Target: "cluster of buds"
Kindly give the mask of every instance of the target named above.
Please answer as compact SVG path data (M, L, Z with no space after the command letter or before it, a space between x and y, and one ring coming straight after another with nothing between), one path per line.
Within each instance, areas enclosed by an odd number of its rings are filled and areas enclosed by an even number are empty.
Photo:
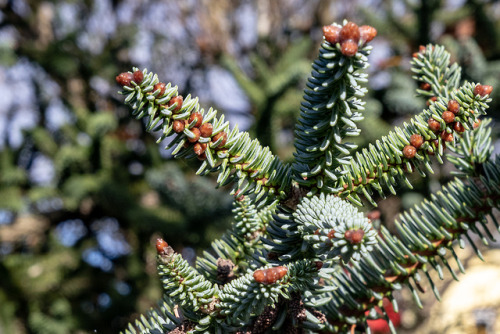
M218 144L212 148L218 149L222 148L226 143L228 137L226 132L220 132L213 136L213 125L209 122L203 123L203 115L198 112L192 112L187 119L182 119L174 120L172 124L172 130L179 134L183 132L189 131L188 141L185 146L186 148L192 145L194 152L200 160L205 160L206 156L205 152L210 142ZM119 74L116 78L116 82L120 85L129 87L133 86L133 82L139 86L144 78L143 73L138 70L133 73L127 72ZM181 112L183 105L183 97L180 95L170 97L170 100L165 104L160 105L160 108L166 109L170 109L173 114L177 114ZM160 98L165 94L167 85L163 82L159 82L154 85L152 92L147 93ZM209 142L205 141L201 142L199 141L201 137L210 138Z
M455 122L455 116L459 114L460 110L459 103L455 100L450 100L448 103L448 110L444 111L441 116L446 124L454 123L453 125L453 129L458 132L464 132L465 130L463 126L459 121ZM413 134L410 138L410 145L406 145L403 149L403 154L405 158L410 159L414 158L416 154L418 149L423 145L424 141L423 137L418 134ZM454 140L453 133L450 133L445 130L441 130L441 123L434 119L431 116L428 120L428 124L429 128L434 132L440 132L440 136L442 140L444 145L445 142L450 142ZM439 144L439 140L433 140L433 145L437 148ZM432 155L433 151L427 152Z
M421 90L428 91L430 92L432 89L432 87L430 83L426 82L420 82L419 87ZM422 45L419 46L419 51L412 54L413 58L418 58L419 54L424 54L426 50L426 47ZM432 104L432 103L437 101L437 97L436 96L432 96L426 101L426 105L429 106ZM434 46L432 46L432 50L434 50Z
M343 234L345 241L346 239L349 243L354 245L362 243L365 233L364 229L359 228L359 229L354 228L352 229L347 229ZM335 235L336 231L333 229L327 233L327 238L332 239L336 237ZM321 230L317 229L314 233L315 235L319 235Z
M447 109L441 115L441 117L446 124L457 133L461 133L465 131L465 129L462 123L455 118L462 113L459 103L455 100L452 99L448 101ZM414 158L418 150L422 145L424 141L422 136L418 134L413 134L410 138L410 145L406 145L403 149L403 154L405 158L410 159ZM441 123L432 117L427 120L429 129L436 133L439 133L442 140L443 149L446 142L450 142L454 140L454 136L453 133L441 129ZM477 85L474 90L474 94L483 97L492 93L493 87L488 85ZM437 148L439 144L439 140L433 140L434 147ZM479 121L473 124L475 128L479 125ZM427 152L432 155L433 151Z
M143 73L138 70L133 73L127 72L125 72L120 74L115 78L117 83L122 86L132 86L132 81L136 83L137 85L141 84L144 78Z
M376 29L370 26L364 25L360 27L352 22L348 22L342 27L335 25L323 26L323 34L326 41L333 45L339 42L343 56L352 57L358 52L358 46L367 44L375 37L377 33Z
M286 275L288 268L283 266L278 266L276 267L256 270L253 275L255 281L261 284L263 284L267 285L275 283Z

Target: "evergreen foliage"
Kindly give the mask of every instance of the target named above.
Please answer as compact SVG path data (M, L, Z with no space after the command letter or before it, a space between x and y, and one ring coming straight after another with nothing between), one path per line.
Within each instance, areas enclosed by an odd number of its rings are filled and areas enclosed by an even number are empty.
M157 267L164 289L164 302L147 316L130 325L125 333L229 333L305 333L372 332L366 321L379 318L387 319L391 331L396 332L383 303L385 297L398 309L392 292L407 287L420 306L418 291L424 291L421 279L425 276L438 300L439 294L428 272L435 271L443 278L443 265L456 277L446 254L451 253L462 271L462 266L453 248L456 242L463 248L466 239L481 257L479 250L471 236L475 233L485 245L493 238L488 228L488 219L492 220L498 231L500 227L491 212L500 207L500 156L492 156L490 121L478 119L487 113L492 87L461 80L461 67L450 63L450 56L441 46L427 45L414 54L412 72L420 87L416 93L429 99L429 107L366 148L360 149L345 140L360 133L357 123L363 118L366 70L373 28L346 22L324 27L324 39L307 84L296 127L294 160L288 165L246 133L233 128L211 108L207 111L200 107L196 98L179 96L175 85L161 83L153 73L136 69L120 74L117 79L134 116L145 120L147 130L160 132L160 140L172 137L169 145L177 158L197 158L202 161L197 174L217 173L219 185L233 184L235 222L225 235L212 243L212 253L206 252L193 268L161 238L157 243ZM411 186L406 174L416 171L423 176L433 172L431 164L442 163L447 156L457 169L454 179L421 203L401 214L397 220L395 234L383 226L378 228L354 206L375 206L374 190L384 199L387 190L395 195L401 186Z

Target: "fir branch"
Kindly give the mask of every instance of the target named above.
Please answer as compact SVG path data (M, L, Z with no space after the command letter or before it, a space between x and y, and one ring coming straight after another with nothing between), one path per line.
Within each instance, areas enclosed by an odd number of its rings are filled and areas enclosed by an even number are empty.
M337 167L349 163L349 152L357 146L343 141L346 136L358 136L360 131L355 124L363 119L364 102L360 99L366 92L366 88L362 88L360 84L367 81L367 74L363 72L368 66L367 58L372 48L367 45L368 38L358 26L351 22L345 22L343 27L334 25L324 27L325 40L321 46L318 57L313 64L313 69L304 92L304 96L295 130L295 160L292 166L294 180L303 186L311 187L313 193L320 189L330 192L335 192L330 186L341 174ZM349 52L344 49L348 39L354 45L356 52ZM369 40L371 40L377 32L371 33Z
M463 178L467 176L478 177L481 175L482 169L482 164L489 160L493 150L491 134L491 119L484 119L474 131L465 132L455 145L449 147L451 152L455 155L448 155L447 160L454 164L458 171L452 171L451 173Z
M322 193L318 196L308 197L303 198L294 213L281 209L267 229L268 234L264 242L268 250L277 256L280 261L289 261L293 259L305 258L316 259L330 263L336 263L341 259L345 264L351 260L358 261L363 256L367 256L376 242L375 238L376 233L367 218L348 202L332 195Z
M213 282L220 284L224 284L233 279L238 275L246 272L249 267L254 255L258 249L262 247L260 239L264 232L269 218L275 210L277 203L276 201L258 210L250 198L246 196L242 196L237 198L233 204L235 217L231 229L219 239L213 241L211 245L211 252L204 251L204 256L197 259L197 266L204 275ZM229 279L221 273L222 266L226 266L230 265L227 261L231 262L232 266Z
M372 205L377 206L371 196L374 190L385 199L384 188L388 189L392 194L396 195L395 187L402 182L411 188L411 184L405 176L405 172L410 173L416 170L421 176L426 176L426 171L432 173L431 156L435 156L438 162L443 163L442 157L447 142L454 140L454 134L473 129L480 115L484 115L490 101L489 97L475 94L476 84L469 83L463 85L457 90L450 93L450 100L439 97L430 107L414 117L408 123L404 123L402 127L397 127L387 135L376 141L375 145L371 144L360 152L356 152L355 158L351 160L349 165L342 166L342 174L335 187L340 197L348 199L356 205L362 205L359 195L363 195ZM446 119L443 115L448 112L448 105L451 100L458 102L459 110L452 120ZM460 127L454 125L459 123Z
M486 226L488 215L500 231L500 226L492 214L493 208L500 208L500 155L494 160L488 161L483 164L484 175L467 183L459 179L455 179L426 201L401 215L396 224L399 238L392 236L384 227L378 239L379 245L369 256L362 259L359 263L348 269L349 273L336 272L336 284L345 287L328 293L333 299L322 309L331 317L329 321L334 325L332 330L346 330L350 324L364 322L367 318L363 313L379 303L384 296L392 299L392 291L400 289L402 283L410 289L418 305L421 306L417 290L424 291L420 282L422 272L428 280L435 295L439 300L439 294L429 274L429 270L436 270L443 280L442 268L437 259L442 262L455 279L456 275L445 256L448 250L453 256L462 272L463 267L453 249L453 241L460 240L460 248L465 246L462 238L466 238L481 259L482 255L469 235L469 231L477 235L487 244L487 239L493 239ZM476 224L481 225L485 231L483 234Z
M321 266L319 263L311 260L299 260L291 263L286 267L277 267L260 269L262 275L262 271L280 268L286 274L277 276L277 280L268 278L260 281L257 271L253 273L249 273L225 285L219 295L220 301L220 314L227 317L228 324L241 325L249 323L251 317L257 316L262 313L267 305L272 304L277 304L280 296L286 299L291 299L290 293L296 291L313 290L317 288L315 279Z
M127 334L134 334L138 333L145 334L158 334L163 333L166 331L171 331L181 324L181 320L177 315L176 317L175 305L172 304L171 300L166 297L163 299L156 308L152 308L146 315L142 315L133 323L129 323L128 328L122 333Z
M158 239L156 247L158 252L157 265L158 272L163 283L164 295L168 297L174 304L179 306L182 311L183 316L197 323L197 326L206 327L210 324L213 317L209 316L215 312L218 301L217 296L219 292L218 287L207 280L201 275L184 260L180 254L174 252L172 248L162 239Z
M224 121L224 116L217 117L217 111L211 108L207 111L201 108L197 98L178 96L178 87L159 82L157 75L146 70L140 71L134 67L133 72L126 72L119 75L116 80L123 88L121 94L126 95L125 103L130 105L133 110L132 114L138 119L149 116L146 127L149 132L161 130L161 136L157 139L158 143L170 136L176 134L166 149L174 147L173 154L176 158L191 158L196 157L204 161L196 173L203 175L214 171L220 175L217 180L218 186L224 186L232 182L236 183L234 193L239 192L243 195L248 194L255 194L255 201L265 198L271 199L284 197L291 184L291 169L270 152L269 147L262 147L257 139L251 140L248 133L239 131L237 126L229 131L229 123Z
M417 90L417 95L429 98L431 103L438 97L449 99L452 91L458 89L460 83L461 73L461 68L456 62L450 66L450 55L443 46L429 44L425 47L421 45L419 52L413 54L412 65L413 78L419 82L421 86Z

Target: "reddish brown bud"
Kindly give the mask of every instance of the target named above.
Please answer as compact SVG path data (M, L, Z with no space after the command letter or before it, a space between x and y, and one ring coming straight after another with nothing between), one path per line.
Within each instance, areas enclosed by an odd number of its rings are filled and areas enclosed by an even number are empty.
M220 132L213 137L212 138L212 142L217 142L221 137L222 139L222 140L219 145L217 145L218 148L222 148L226 143L227 139L227 133L223 132Z
M158 82L158 83L154 85L153 90L153 92L160 90L159 95L158 93L157 97L161 97L165 92L166 88L166 84L162 82Z
M321 261L315 261L315 265L317 270L319 271L323 266L323 262Z
M196 143L193 147L194 152L199 156L200 155L204 153L207 147L207 144L205 143Z
M212 135L213 129L213 125L210 123L205 123L200 126L200 132L202 137L209 137Z
M183 120L175 120L172 125L174 132L178 133L182 132L185 128L185 121Z
M415 157L416 153L416 149L415 147L411 145L408 145L403 148L403 154L405 157L406 158L411 159Z
M246 195L241 194L241 190L239 188L234 195L236 201L240 202L244 200L245 196Z
M133 79L133 74L132 74L128 72L124 72L115 77L117 83L122 86L130 86Z
M358 244L362 242L363 238L365 233L363 229L358 229L356 230L347 230L344 234L345 239L351 243L352 244Z
M327 235L328 238L331 239L335 237L334 235L335 233L335 229L334 231L333 229L329 231Z
M366 25L362 25L364 26L359 27L360 37L361 41L365 44L370 42L375 38L377 34L377 30L373 27Z
M460 109L459 103L455 100L450 100L448 103L448 110L454 114L456 114L455 115L459 113L459 109Z
M144 76L142 72L138 70L133 73L133 80L136 84L140 84L143 80Z
M164 239L158 238L156 242L156 249L158 254L160 254L160 255L165 253L165 249L168 247L168 243L163 240Z
M493 89L493 87L489 85L477 85L474 90L474 94L477 95L479 95L483 97L487 95L490 95Z
M288 269L286 267L282 266L277 266L279 267L275 267L266 269L256 270L253 275L254 278L256 282L263 284L272 284L283 278L286 274Z
M341 43L341 51L344 56L350 57L354 56L357 52L358 50L358 46L356 42L352 40L347 40Z
M342 27L339 34L339 38L341 43L346 41L348 40L352 40L356 43L356 45L359 40L360 36L360 30L357 24L356 24L352 22L348 22L347 24Z
M183 98L181 95L177 95L179 96L172 97L167 104L168 106L169 107L170 107L175 104L177 104L175 108L171 111L176 112L177 112L181 110L183 103Z
M422 45L419 46L419 51L420 53L424 53L426 51L426 47Z
M432 97L428 100L426 101L426 105L429 106L432 104L430 103L437 101L437 97L434 96Z
M465 131L465 129L463 125L459 122L455 122L453 127L454 131L460 132L461 133Z
M429 128L433 131L438 131L440 128L440 122L431 117L428 121Z
M446 142L449 142L453 141L454 135L453 137L453 133L449 133L445 131L444 130L441 134L441 136L442 140Z
M194 143L198 141L200 137L200 130L197 128L193 128L190 130L194 135L193 139L188 137L189 142Z
M417 149L419 149L423 143L423 138L421 135L417 134L413 134L410 138L410 144L416 148Z
M198 160L203 161L204 159L205 161L207 157L205 152L203 152L203 153L197 156Z
M203 118L202 114L198 112L195 112L191 114L189 118L189 124L191 124L196 118L196 122L194 126L195 127L199 128L203 120Z
M423 82L420 85L420 89L428 91L432 90L431 89L431 85L429 83Z
M481 120L479 120L473 124L473 128L475 129L479 127Z
M333 25L329 25L327 26L323 26L323 35L326 41L327 41L332 44L337 44L335 43L339 42L339 37L340 29L342 28Z
M366 214L367 218L371 220L376 220L380 219L381 215L380 211L378 210L372 210Z
M442 113L442 118L447 124L453 122L455 118L455 114L450 111L446 111Z

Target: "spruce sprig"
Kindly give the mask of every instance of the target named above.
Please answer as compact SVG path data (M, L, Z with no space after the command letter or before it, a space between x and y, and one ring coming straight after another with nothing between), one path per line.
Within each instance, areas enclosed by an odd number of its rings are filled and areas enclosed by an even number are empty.
M367 44L375 35L360 34L360 30L354 23L345 21L343 26L329 26L338 31L338 36L325 35L325 39L321 46L318 57L313 64L311 75L308 80L300 110L300 114L295 129L295 160L292 165L294 180L302 186L310 188L312 194L319 190L329 192L336 192L332 184L342 175L338 167L349 163L351 150L355 149L356 145L344 141L345 137L359 136L360 131L355 124L363 119L362 113L365 103L361 99L368 90L360 85L367 81L367 74L363 72L368 66L368 56L372 48ZM356 53L346 52L342 46L347 40L356 42ZM360 46L359 51L357 47L358 41Z
M146 70L140 71L135 67L131 72L124 72L116 79L123 88L122 94L126 96L125 103L130 105L133 110L132 114L138 119L147 117L146 130L150 132L160 132L158 143L169 137L174 136L166 148L173 148L172 154L177 158L197 158L203 161L197 173L204 175L211 172L219 173L217 182L220 187L235 182L233 193L239 192L240 195L255 194L256 200L283 198L291 185L291 168L271 153L268 147L262 147L256 139L251 140L248 133L239 131L237 125L230 131L229 123L224 121L224 115L217 117L217 111L211 108L206 111L199 105L198 98L193 98L189 95L184 98L178 94L178 87L160 82L155 74Z

